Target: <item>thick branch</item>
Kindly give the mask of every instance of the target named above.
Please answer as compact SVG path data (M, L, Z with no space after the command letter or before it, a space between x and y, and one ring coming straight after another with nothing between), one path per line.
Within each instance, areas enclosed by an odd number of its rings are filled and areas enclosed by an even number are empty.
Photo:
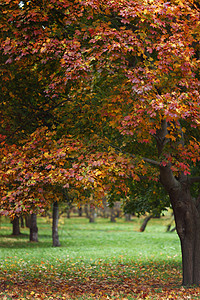
M162 164L158 161L153 160L148 158L142 157L143 160L148 163L156 166L160 167L160 164Z
M164 119L161 124L161 128L158 130L157 131L156 135L153 136L156 138L158 153L158 158L161 155L164 147L168 141L168 139L166 139L166 135L168 134L167 126L167 122L166 119Z
M154 165L158 167L160 166L160 162L155 160L144 157L141 157L141 159L150 164ZM136 159L137 157L137 156L124 151L119 148L112 145L110 146L112 147L117 151L115 152L120 153L128 155L133 158Z
M169 193L173 190L176 189L180 188L180 183L175 177L172 171L170 166L160 166L160 180L162 184Z

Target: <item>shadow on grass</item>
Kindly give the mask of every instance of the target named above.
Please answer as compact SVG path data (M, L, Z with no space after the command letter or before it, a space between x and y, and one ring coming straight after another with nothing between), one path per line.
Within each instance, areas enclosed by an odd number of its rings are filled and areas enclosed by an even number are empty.
M29 237L29 235L24 233L20 233L19 235L7 234L0 234L0 238L16 238L14 239L19 238L20 239L24 237Z
M25 248L27 249L34 248L32 249L37 248L42 248L40 249L48 248L52 248L52 244L50 241L49 243L45 242L46 243L38 242L40 243L27 241L22 243L22 242L11 244L10 245L6 243L0 243L0 248L13 249L23 249Z
M29 239L29 234L23 233L22 233L18 235L6 234L4 234L0 235L0 248L14 249L14 248L18 249L22 249L26 247L31 248L41 247L42 248L48 248L52 247L52 244L51 235L46 235L48 234L43 235L39 235L39 242L30 242ZM45 239L49 239L45 241L42 240Z

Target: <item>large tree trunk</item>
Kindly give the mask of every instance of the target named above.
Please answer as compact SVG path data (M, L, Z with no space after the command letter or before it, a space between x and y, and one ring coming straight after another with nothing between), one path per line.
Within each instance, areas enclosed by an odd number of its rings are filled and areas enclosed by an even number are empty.
M200 219L198 211L194 201L192 198L188 186L181 188L177 195L175 193L170 196L174 212L177 232L179 236L181 243L182 256L183 272L183 285L200 284L200 231Z
M60 245L58 231L58 226L59 214L59 210L58 203L57 201L53 203L53 215L52 232L53 246L55 247L59 247Z
M164 186L169 194L174 214L177 232L179 236L181 244L182 258L183 281L183 285L200 285L200 217L198 203L193 200L191 196L189 183L186 176L181 176L178 180L173 176L172 172L169 167L161 167L161 181Z
M16 235L14 236L19 235L20 235L20 230L19 221L19 217L15 216L16 217L12 220L12 224L13 230L12 235Z
M30 241L33 242L38 242L38 233L37 220L37 216L34 212L32 215L31 213L30 222Z

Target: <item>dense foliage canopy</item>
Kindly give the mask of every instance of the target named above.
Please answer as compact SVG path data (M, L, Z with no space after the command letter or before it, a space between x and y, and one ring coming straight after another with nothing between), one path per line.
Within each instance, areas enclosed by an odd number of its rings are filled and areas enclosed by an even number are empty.
M27 201L41 206L49 196L45 197L42 191L44 185L67 187L79 185L79 196L87 188L88 182L93 183L91 188L101 193L116 190L123 192L123 196L131 193L130 178L138 181L142 178L158 180L160 166L169 166L177 177L182 172L186 176L192 173L198 176L200 111L199 106L199 6L193 1L105 1L54 1L17 1L3 0L1 4L1 109L1 177L2 205L12 214L32 206L26 204ZM130 179L126 186L126 178Z

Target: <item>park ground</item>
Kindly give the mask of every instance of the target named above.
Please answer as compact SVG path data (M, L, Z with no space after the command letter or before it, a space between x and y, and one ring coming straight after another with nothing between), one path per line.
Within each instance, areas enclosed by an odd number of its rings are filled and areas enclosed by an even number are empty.
M87 299L122 299L126 300L137 299L200 299L200 287L181 287L181 260L180 245L176 232L168 233L166 229L168 218L155 219L151 220L143 234L139 230L142 220L135 217L129 222L125 222L122 217L112 224L109 219L97 218L95 223L89 223L88 219L75 217L69 219L62 217L59 223L59 230L61 247L53 248L51 237L51 219L39 217L38 221L39 235L39 243L29 243L28 238L29 230L25 228L21 229L21 235L17 237L11 235L12 229L9 219L1 218L0 231L0 299L6 300L11 299L74 299L80 300Z

